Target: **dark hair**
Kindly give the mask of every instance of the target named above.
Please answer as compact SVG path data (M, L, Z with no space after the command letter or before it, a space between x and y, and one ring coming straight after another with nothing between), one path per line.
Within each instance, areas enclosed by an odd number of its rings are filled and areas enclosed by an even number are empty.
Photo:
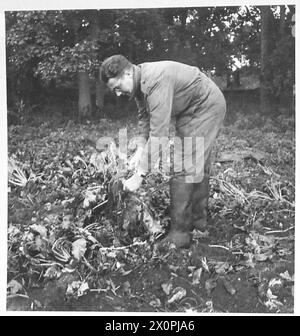
M127 58L122 55L113 55L102 62L100 69L100 76L101 80L105 83L107 83L110 78L114 78L120 76L124 71L124 70L129 68L133 65L132 64Z

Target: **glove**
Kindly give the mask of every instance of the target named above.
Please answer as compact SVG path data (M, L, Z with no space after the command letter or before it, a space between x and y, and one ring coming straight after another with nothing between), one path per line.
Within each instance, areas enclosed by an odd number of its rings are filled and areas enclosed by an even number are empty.
M136 151L134 155L132 157L129 162L129 167L130 171L132 169L137 170L138 167L141 160L142 155L143 151L143 147L139 147Z
M133 192L137 190L141 185L143 178L140 174L137 173L135 174L124 182L123 187L124 185L124 190L127 190Z

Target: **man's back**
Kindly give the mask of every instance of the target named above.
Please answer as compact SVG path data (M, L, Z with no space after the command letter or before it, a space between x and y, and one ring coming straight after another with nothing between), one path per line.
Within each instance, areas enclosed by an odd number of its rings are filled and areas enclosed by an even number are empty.
M192 105L200 100L205 99L210 88L216 86L209 78L196 67L173 61L159 61L157 62L153 62L143 63L139 65L141 69L141 89L146 98L151 95L155 95L155 100L169 100L168 95L172 95L170 100L172 103L172 115L177 115L182 113Z

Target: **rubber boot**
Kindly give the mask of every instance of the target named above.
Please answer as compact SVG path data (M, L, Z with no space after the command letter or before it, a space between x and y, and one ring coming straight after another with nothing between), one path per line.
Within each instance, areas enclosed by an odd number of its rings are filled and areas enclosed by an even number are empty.
M170 205L171 227L170 231L166 237L159 242L160 246L166 243L172 243L178 248L189 248L191 241L191 234L190 232L193 226L192 202L193 190L194 187L192 183L187 183L181 178L175 178L175 177L170 180Z
M201 231L205 230L207 225L208 206L209 192L209 176L204 176L203 180L201 182L193 184L193 197L192 202L193 224L193 228L194 228Z

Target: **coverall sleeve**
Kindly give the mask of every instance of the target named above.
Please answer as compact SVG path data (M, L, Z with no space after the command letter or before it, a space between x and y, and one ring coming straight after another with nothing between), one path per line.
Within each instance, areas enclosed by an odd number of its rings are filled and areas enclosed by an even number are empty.
M143 98L137 98L136 96L135 101L137 106L138 112L138 123L139 135L140 139L139 140L138 145L142 145L144 146L147 141L149 137L150 127L150 121L149 114L147 110L146 104Z
M174 87L172 79L167 75L161 75L150 89L147 96L147 101L150 113L150 135L141 159L140 168L143 171L148 171L151 166L153 168L159 157L159 146L157 146L158 141L164 146L164 137L165 141L169 137L169 133L174 93ZM151 160L148 168L148 157L151 152Z

